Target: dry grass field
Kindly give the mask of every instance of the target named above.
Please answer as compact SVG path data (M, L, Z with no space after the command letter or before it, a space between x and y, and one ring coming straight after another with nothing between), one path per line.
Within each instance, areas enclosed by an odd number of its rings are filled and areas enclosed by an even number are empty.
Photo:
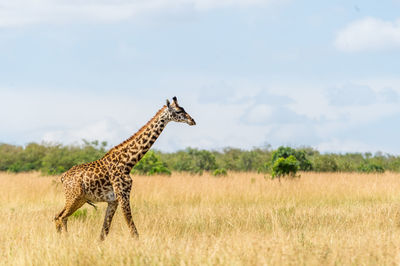
M363 175L342 173L332 174L303 173L301 179L292 181L265 180L263 175L252 173L239 174L233 173L229 177L216 178L208 175L198 176L174 174L170 177L157 176L151 177L135 176L133 194L131 198L135 221L141 237L137 240L131 239L120 209L116 213L108 238L103 242L98 242L106 204L101 202L97 211L89 205L85 205L80 213L69 219L69 235L60 235L56 233L52 218L63 206L64 200L61 186L55 177L42 176L38 173L20 174L0 173L0 265L205 265L394 265L400 262L400 175L392 173Z

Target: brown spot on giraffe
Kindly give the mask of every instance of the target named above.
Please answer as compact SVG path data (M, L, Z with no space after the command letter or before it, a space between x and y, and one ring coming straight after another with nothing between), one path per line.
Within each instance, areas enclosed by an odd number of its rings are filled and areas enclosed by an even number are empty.
M121 205L124 216L132 236L138 237L138 233L132 217L130 205L130 194L132 186L132 180L129 174L134 165L142 158L162 132L168 122L173 121L186 123L190 125L196 125L195 121L178 104L175 96L172 103L167 100L167 104L160 109L140 130L128 139L111 149L99 160L89 163L78 165L73 167L61 176L61 182L63 183L65 198L65 206L54 218L57 231L67 231L67 220L69 216L86 203L93 204L93 202L107 202L108 204L100 237L102 241L108 234L112 219L118 206Z

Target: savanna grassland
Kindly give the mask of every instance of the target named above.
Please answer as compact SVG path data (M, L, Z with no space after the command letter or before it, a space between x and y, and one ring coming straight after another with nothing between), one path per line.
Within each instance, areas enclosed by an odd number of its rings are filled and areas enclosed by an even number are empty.
M400 263L400 174L389 173L381 174L355 174L337 173L331 174L303 173L300 179L281 181L266 179L261 174L249 173L232 173L226 177L215 177L205 174L201 176L173 173L170 177L160 176L133 176L134 188L131 197L134 219L140 234L139 240L131 239L120 209L115 215L108 238L103 242L98 241L106 205L99 202L97 211L87 204L69 220L68 236L57 234L52 219L64 204L62 189L57 177L42 176L38 173L18 174L0 173L0 264L5 265L169 265L245 265L391 265Z

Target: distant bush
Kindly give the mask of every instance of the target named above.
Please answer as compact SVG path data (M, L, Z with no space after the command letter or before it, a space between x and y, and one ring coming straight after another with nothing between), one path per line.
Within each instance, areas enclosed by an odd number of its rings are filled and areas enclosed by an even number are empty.
M271 162L265 162L262 166L258 167L257 172L260 173L267 173L271 171Z
M384 173L385 171L383 167L379 165L370 162L366 162L362 164L361 164L358 169L359 172L370 173Z
M3 171L19 172L22 171L22 166L23 162L21 160L23 149L22 147L10 145L8 144L0 144L0 170Z
M290 147L287 147L281 146L272 154L271 165L274 165L277 160L281 158L285 158L285 159L291 156L292 156L297 160L298 164L299 170L304 171L308 171L312 170L312 166L311 162L307 159L306 152L303 150L296 150Z
M215 157L217 166L220 168L224 168L231 171L256 171L261 168L262 168L265 163L270 161L271 157L271 151L266 148L261 149L259 148L255 148L251 151L234 148L226 148L221 152L214 151L212 152Z
M105 148L107 144L106 142L99 143L98 141L94 141L90 142L83 140L84 144L81 146L62 146L61 144L51 145L47 146L46 153L42 160L42 165L41 170L44 174L48 174L52 175L56 174L60 174L68 170L75 165L89 162L94 161L101 158L106 152Z
M242 170L240 164L241 166L240 160L241 162L241 155L243 152L242 150L234 148L225 148L222 152L218 152L214 153L216 158L216 162L218 163L218 166L234 171L240 171Z
M364 162L364 158L363 154L359 153L347 153L343 155L341 155L335 154L334 156L338 165L338 171L345 172L353 172L357 171L358 167Z
M337 172L378 172L391 171L400 172L400 156L389 155L378 152L373 155L369 153L322 154L311 148L293 148L283 146L274 151L268 148L255 148L251 150L243 150L235 148L226 148L221 151L210 151L191 148L169 153L154 151L154 155L150 153L136 168L136 171L151 175L157 173L168 174L172 171L187 172L194 174L202 174L205 170L213 174L216 169L224 169L228 171L257 171L261 173L272 173L274 165L278 159L292 156L298 161L298 171ZM83 140L82 145L66 145L47 143L30 143L25 146L19 146L0 143L0 171L18 172L33 171L40 171L44 174L59 174L69 170L72 166L93 161L102 157L106 152L107 143L105 142Z
M331 155L321 155L315 158L314 157L313 165L313 169L318 172L334 172L338 171L339 168L337 163L335 157Z
M172 164L172 168L177 171L187 171L193 174L201 174L205 171L210 171L214 170L218 168L214 154L206 150L201 150L189 148L184 151L178 151L175 158L173 160Z
M218 177L219 176L227 176L228 173L227 173L226 169L222 168L217 168L219 169L214 170L212 174L213 174L213 175Z
M135 173L146 175L153 175L158 174L171 175L171 171L169 170L164 162L162 162L160 158L154 151L150 150L144 156L135 166L132 170L132 173L137 174Z
M272 167L272 173L271 171L272 178L279 178L287 176L290 177L296 177L296 174L300 167L300 164L298 160L292 155L288 156L290 157L284 158L283 157L276 159Z

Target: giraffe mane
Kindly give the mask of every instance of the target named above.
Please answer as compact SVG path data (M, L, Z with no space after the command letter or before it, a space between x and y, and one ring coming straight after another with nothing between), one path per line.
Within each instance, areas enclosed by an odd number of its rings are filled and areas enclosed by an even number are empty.
M131 141L143 132L165 109L166 107L166 105L164 105L151 119L134 134L130 137L121 143L115 146L108 151L103 157L103 158L107 156L116 150L123 146L127 143Z

